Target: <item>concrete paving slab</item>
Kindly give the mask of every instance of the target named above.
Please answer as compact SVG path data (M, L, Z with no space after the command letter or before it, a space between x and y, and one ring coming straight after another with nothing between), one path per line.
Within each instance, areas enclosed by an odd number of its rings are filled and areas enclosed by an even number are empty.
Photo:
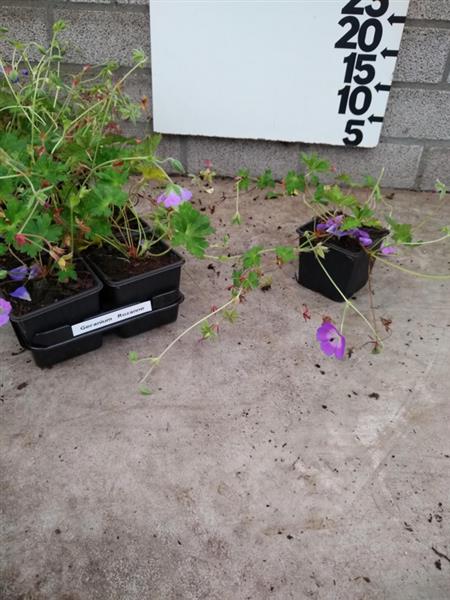
M377 262L374 271L375 303L381 316L392 319L392 334L382 355L370 355L366 329L356 316L349 316L348 342L356 349L350 360L338 362L321 355L313 336L324 314L339 320L341 307L297 285L294 266L267 266L274 279L271 291L255 291L241 308L238 324L223 327L220 343L199 342L194 333L175 347L150 381L153 396L140 396L135 383L144 368L127 364L128 351L156 353L213 305L225 300L230 268L222 265L214 271L188 257L181 284L186 297L176 323L128 340L108 336L102 349L45 371L35 367L28 352L22 352L9 327L0 330L2 441L1 515L2 525L0 596L3 600L306 600L447 600L450 596L450 385L449 380L450 336L449 283L415 281ZM243 226L233 229L231 248L234 253L257 243L282 243L308 217L296 198L269 200L256 193L242 197ZM220 235L234 212L231 182L218 181L213 194L197 193L196 198L212 216ZM416 258L402 257L403 265L426 272L449 272L449 245L418 250ZM396 192L392 202L406 221L418 219L437 199L430 193ZM357 294L358 307L368 310L368 293L366 288ZM305 324L301 314L303 302L309 306L313 318ZM450 204L438 224L450 223Z

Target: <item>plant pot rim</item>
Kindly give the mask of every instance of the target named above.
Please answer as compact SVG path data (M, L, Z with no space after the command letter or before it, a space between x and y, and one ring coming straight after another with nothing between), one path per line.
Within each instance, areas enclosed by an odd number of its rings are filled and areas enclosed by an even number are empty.
M324 245L339 251L344 254L354 257L358 256L367 249L362 246L356 251L345 248L332 240L337 236L331 236L328 240L324 241ZM365 227L364 231L375 231L379 232L380 236L371 246L367 247L368 250L374 249L381 243L382 239L390 233L389 230L383 228ZM300 236L304 234L305 231L311 231L310 226L314 226L318 219L314 218L299 227L295 230Z
M86 254L86 260L92 269L96 271L107 285L112 288L120 288L126 285L148 278L149 274L156 275L175 268L179 268L185 263L185 259L176 251L172 247L169 252L176 256L177 260L167 265L125 278L119 281L114 281L107 275L104 272L101 268L89 254ZM163 242L160 242L166 246L168 245Z
M103 287L103 284L97 275L87 262L82 257L76 259L76 261L83 264L92 276L94 280L94 285L90 288L82 291L69 297L52 303L46 306L31 311L24 315L19 316L15 315L11 311L10 318L11 322L20 324L32 319L34 319L55 309L69 305L74 302L78 302L79 300L100 292Z

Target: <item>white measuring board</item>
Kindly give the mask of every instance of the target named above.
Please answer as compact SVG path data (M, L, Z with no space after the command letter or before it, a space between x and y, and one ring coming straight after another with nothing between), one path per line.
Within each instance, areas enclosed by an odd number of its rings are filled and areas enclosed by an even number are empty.
M409 1L400 0L150 0L152 84L154 129L162 133L290 141L373 147L378 143Z

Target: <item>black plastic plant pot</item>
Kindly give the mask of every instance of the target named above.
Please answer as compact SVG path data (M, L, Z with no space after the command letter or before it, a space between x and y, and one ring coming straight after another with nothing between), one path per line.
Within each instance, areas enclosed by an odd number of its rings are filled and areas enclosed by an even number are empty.
M181 268L185 261L178 253L173 250L168 251L172 261L165 266L155 269L117 281L108 276L101 267L96 260L96 252L95 250L88 253L85 258L101 280L103 284L103 289L101 297L103 308L108 309L146 300L154 296L178 289L180 285Z
M113 332L122 337L130 337L175 321L178 316L179 305L183 302L184 298L183 294L177 290L153 298L152 300L124 307L115 311L98 314L94 317L71 326L64 326L37 334L29 347L37 365L42 368L50 367L56 364L97 349L102 346L103 335ZM125 317L138 313L138 316ZM114 319L120 318L119 323ZM145 310L149 311L141 314Z
M100 311L100 296L103 286L100 280L84 260L79 259L78 264L81 264L84 269L90 273L93 279L94 283L93 287L82 291L70 297L60 300L42 308L37 309L21 316L10 314L10 320L19 342L22 346L26 347L30 346L35 335L38 333L59 327L65 325L70 325L83 320Z
M357 247L350 249L340 245L338 239L334 238L324 242L328 249L324 258L318 259L314 252L300 252L299 257L298 283L307 288L317 292L336 302L343 302L354 294L366 285L375 260L363 247ZM383 229L366 229L374 242L372 246L367 249L373 250L379 247L383 239L389 232ZM318 221L313 220L297 229L300 239L300 246L306 242L305 232L314 232ZM342 292L341 294L336 287Z

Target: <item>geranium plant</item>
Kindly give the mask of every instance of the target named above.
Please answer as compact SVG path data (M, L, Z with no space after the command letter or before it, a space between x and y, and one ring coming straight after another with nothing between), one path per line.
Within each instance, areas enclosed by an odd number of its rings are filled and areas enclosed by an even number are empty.
M0 307L0 324L4 324L11 311L11 303L22 311L32 310L35 292L47 286L54 289L80 286L79 256L89 248L107 246L121 254L125 260L131 261L161 253L159 243L164 240L183 247L200 257L208 245L207 237L212 231L208 219L189 204L191 193L175 184L167 173L166 166L182 171L180 163L172 158L161 159L156 154L160 138L156 134L143 139L128 136L122 132L122 121L136 121L141 111L148 112L148 98L134 103L123 90L128 77L146 64L147 59L141 51L133 51L133 67L122 76L117 75L118 65L112 62L100 67L84 66L80 72L70 77L62 74L61 67L64 51L60 41L60 33L66 27L62 21L53 25L53 36L48 49L33 42L24 44L8 39L6 30L1 34L11 47L10 57L0 57L0 291L3 297ZM135 205L136 192L150 180L156 180L162 189L157 198L148 198L144 211L154 224L150 229L138 214ZM128 190L131 175L137 175L137 181ZM52 300L58 299L56 291Z
M427 216L415 225L400 222L395 218L393 208L382 192L380 185L383 173L376 179L367 176L360 184L344 174L336 175L335 170L329 162L315 155L301 154L303 169L288 172L281 182L276 182L270 170L257 177L252 177L247 170L241 169L235 178L236 206L231 225L238 225L242 222L239 206L243 194L261 189L268 199L281 201L284 196L295 196L311 213L311 222L299 228L300 242L272 247L254 246L238 256L228 249L220 255L207 254L208 259L223 262L231 261L234 266L230 299L184 331L157 356L139 358L132 352L132 362L149 362L149 368L142 378L143 383L155 367L179 339L200 325L203 339L215 339L219 330L218 317L233 322L237 319L236 309L250 290L267 287L267 279L264 275L262 257L273 254L277 265L281 266L295 259L299 260L299 282L303 281L301 272L313 262L333 293L329 296L343 303L343 315L339 325L334 324L329 317L324 317L316 332L316 341L324 354L341 360L351 355L344 332L346 312L353 309L365 323L369 331L369 343L374 354L380 352L385 338L389 336L391 323L382 318L378 320L372 302L370 271L376 259L409 275L431 280L450 279L448 274L439 275L415 272L391 259L401 248L409 250L423 246L447 241L450 236L450 226L443 226L434 239L424 240L420 239L420 231L431 215ZM370 314L366 316L337 280L340 275L339 263L334 269L338 277L332 277L330 257L335 249L342 249L353 257L360 255L365 257L366 276L357 289L369 281ZM437 201L434 208L436 212L448 198L446 186L438 181L436 185ZM304 304L304 320L311 319L310 309ZM365 199L359 199L366 189Z

